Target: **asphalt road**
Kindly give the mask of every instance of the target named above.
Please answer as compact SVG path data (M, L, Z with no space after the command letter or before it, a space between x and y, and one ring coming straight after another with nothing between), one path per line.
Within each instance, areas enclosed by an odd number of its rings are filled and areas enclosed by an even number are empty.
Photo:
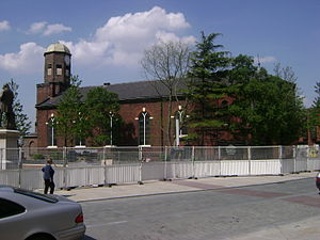
M85 240L99 239L99 240L179 240L220 240L277 239L319 239L320 232L310 232L309 224L320 225L320 197L314 183L314 177L284 182L235 188L231 188L183 193L175 193L104 200L81 203L84 213L87 228ZM305 231L309 231L307 236Z

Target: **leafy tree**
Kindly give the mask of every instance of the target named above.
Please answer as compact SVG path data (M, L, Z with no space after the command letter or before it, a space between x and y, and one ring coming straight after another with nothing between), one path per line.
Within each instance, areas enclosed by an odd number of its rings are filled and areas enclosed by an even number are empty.
M209 140L213 142L219 139L219 135L220 129L224 127L226 123L225 108L220 108L220 100L227 96L227 88L230 83L228 77L228 70L230 66L230 61L229 52L225 51L220 51L218 50L224 46L220 45L216 45L214 42L220 34L218 33L213 33L206 36L202 31L202 41L196 44L196 49L191 56L191 63L189 75L190 79L187 95L189 99L192 103L193 107L189 120L189 127L194 130L193 134L189 134L189 140L193 140L198 144L202 145Z
M15 117L16 127L19 132L20 132L21 136L24 136L28 134L31 128L31 122L28 117L27 114L23 113L23 106L20 101L18 97L19 91L18 93L19 87L19 86L12 78L8 83L10 87L14 94L13 110Z
M281 68L279 64L275 69L277 76L269 75L265 68L256 67L252 58L245 55L240 55L234 58L229 57L227 52L216 51L222 45L214 45L213 40L220 34L211 34L206 37L203 33L202 38L202 42L197 44L197 49L192 56L191 61L192 64L190 73L191 81L189 89L189 100L192 101L194 109L191 115L190 127L195 129L194 137L198 139L198 143L201 144L210 142L216 144L226 130L233 135L233 141L249 144L269 145L272 144L291 144L298 140L304 128L305 113L302 100L298 93L297 87L295 83L296 78L291 68Z
M82 121L83 116L86 112L83 108L82 100L82 96L79 88L81 84L81 81L78 76L71 76L71 84L69 88L65 92L62 96L57 108L56 124L55 128L57 129L57 134L63 137L64 141L64 146L68 146L69 144L73 145L75 138L81 139L85 139L87 134L85 128L86 124L79 120L80 117Z
M143 60L142 58L141 64L147 79L158 80L162 83L160 87L163 89L163 86L168 92L168 100L169 104L167 116L167 126L164 126L163 119L160 119L161 130L166 133L167 142L169 142L172 146L173 140L169 137L172 136L171 121L172 121L171 116L173 115L172 110L172 104L174 101L178 102L179 100L177 96L177 86L181 80L185 78L187 74L189 65L189 57L190 53L189 46L181 42L177 41L163 42L163 41L145 50ZM161 96L159 85L153 85ZM161 110L162 112L163 105L161 101Z
M316 96L311 107L307 110L308 117L307 118L307 127L306 125L307 131L309 131L311 135L312 140L313 139L316 139L316 136L317 128L320 124L320 82L316 82L315 87L314 85L314 90L316 94Z
M239 119L233 123L234 134L246 138L251 135L251 139L248 144L266 145L279 144L291 144L298 140L302 132L304 121L304 111L302 99L297 94L296 84L276 76L269 75L265 69L262 69L255 75L248 76L247 82L243 82L238 86L238 90L235 99L229 109L232 114ZM237 71L234 71L234 77L236 78Z
M106 89L102 87L96 87L91 90L87 93L86 99L84 103L84 108L86 112L87 116L87 123L90 130L90 135L92 138L94 145L99 146L105 145L110 143L111 131L110 120L110 113L116 115L120 107L118 98L117 94L110 92Z

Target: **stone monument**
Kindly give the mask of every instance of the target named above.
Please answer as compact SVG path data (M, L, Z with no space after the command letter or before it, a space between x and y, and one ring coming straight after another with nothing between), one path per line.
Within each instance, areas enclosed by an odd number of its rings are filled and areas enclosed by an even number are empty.
M0 112L0 170L14 168L18 168L19 163L18 144L18 140L20 135L19 131L16 130L15 117L13 109L14 94L10 88L9 84L5 84L0 95L0 105L1 103Z

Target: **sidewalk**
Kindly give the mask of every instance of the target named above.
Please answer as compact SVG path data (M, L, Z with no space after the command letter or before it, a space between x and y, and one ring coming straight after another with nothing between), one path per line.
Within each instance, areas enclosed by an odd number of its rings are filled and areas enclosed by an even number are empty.
M195 179L180 179L169 181L146 181L141 185L135 183L111 186L111 187L106 186L100 187L86 187L73 189L69 191L61 190L54 192L57 194L67 196L68 198L78 202L82 202L109 199L138 196L145 195L160 194L181 192L209 190L252 185L256 185L277 182L281 182L291 180L314 177L316 176L316 172L304 172L306 173L292 174L281 176L262 176L228 177L215 177Z

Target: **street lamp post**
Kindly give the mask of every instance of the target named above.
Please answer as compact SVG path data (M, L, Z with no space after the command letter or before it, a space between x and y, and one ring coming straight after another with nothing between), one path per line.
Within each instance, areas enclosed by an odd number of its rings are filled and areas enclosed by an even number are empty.
M144 106L142 110L143 122L143 145L146 145L146 118L147 114L146 109Z
M79 139L79 145L82 146L82 119L83 117L81 112L78 113L79 117L80 129L79 130L80 134Z
M141 131L142 128L143 132L143 139L142 146L148 146L150 145L146 145L147 136L146 135L147 125L147 121L148 119L152 120L154 118L151 116L149 116L148 112L147 112L145 107L143 107L142 110L141 114L139 114L139 117L136 117L135 120L139 120L139 135L140 137ZM139 140L141 144L141 136L139 139ZM143 128L140 124L143 123Z
M47 122L45 123L51 127L51 147L55 146L54 145L54 129L55 121L54 114L52 113L49 120L51 121L49 122Z
M113 144L113 120L114 114L111 110L109 113L110 121L110 146L114 145Z
M182 114L183 112L181 104L180 106L179 104L176 118L176 146L179 146L180 144L180 124L182 120Z

